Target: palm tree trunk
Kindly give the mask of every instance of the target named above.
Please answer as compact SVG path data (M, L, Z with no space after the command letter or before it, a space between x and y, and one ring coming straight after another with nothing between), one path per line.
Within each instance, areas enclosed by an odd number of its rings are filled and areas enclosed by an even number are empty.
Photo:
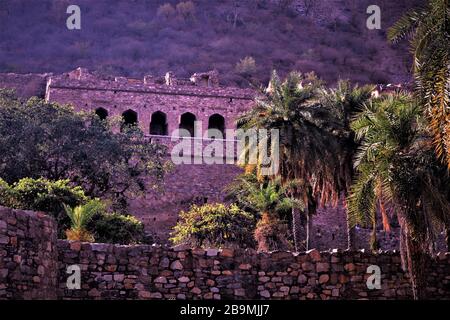
M294 241L295 251L298 252L300 251L301 241L301 237L300 233L301 223L300 210L296 208L292 208L292 227L293 237Z
M422 243L412 237L411 231L405 220L398 218L401 222L400 226L401 228L401 246L403 246L400 251L403 254L407 255L401 259L406 263L406 270L408 271L410 278L413 296L414 300L421 300L426 299L425 282L425 277L426 255L422 247Z
M310 211L311 210L307 210L306 215L307 222L306 229L306 250L310 250L311 248L311 244L312 226L312 215Z
M372 229L370 241L371 250L375 251L379 249L378 245L377 234L377 223L376 218L375 216L372 222Z
M347 249L350 251L354 251L355 249L355 235L356 237L355 231L356 233L355 227L352 227L350 223L348 213L347 215L347 237Z
M409 236L407 240L408 263L410 271L411 282L412 286L413 296L415 300L421 300L426 299L425 284L425 273L424 271L426 263L426 256L421 247L421 243L413 239Z

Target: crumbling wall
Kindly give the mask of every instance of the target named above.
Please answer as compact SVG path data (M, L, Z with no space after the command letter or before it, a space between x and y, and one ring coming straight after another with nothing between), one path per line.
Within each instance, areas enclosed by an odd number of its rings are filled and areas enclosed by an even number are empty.
M14 210L8 208L0 207L0 299L56 299L57 271L56 227L54 220L45 214L26 211Z

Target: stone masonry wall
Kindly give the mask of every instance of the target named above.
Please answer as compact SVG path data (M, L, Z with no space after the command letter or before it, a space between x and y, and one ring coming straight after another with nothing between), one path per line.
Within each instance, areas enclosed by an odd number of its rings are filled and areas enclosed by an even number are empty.
M294 254L290 252L258 253L251 250L207 249L168 248L159 246L118 246L102 244L85 244L74 242L58 241L60 277L59 296L64 299L226 299L288 299L292 300L319 299L411 299L411 292L408 278L402 270L399 254L394 252L384 252L377 255L361 252L344 252L336 250L331 252L321 252L314 250L304 253ZM427 280L428 292L431 299L450 299L450 253L440 255L427 266ZM82 271L81 290L68 290L65 285L66 278L65 271L68 265L78 264ZM368 290L366 283L368 276L366 272L368 265L378 265L381 269L382 281L380 290Z
M208 122L210 117L216 113L225 118L225 129L235 129L235 120L238 115L249 108L253 103L254 91L234 88L221 88L201 87L185 85L169 85L150 83L136 80L130 83L130 79L125 82L101 80L92 76L85 78L71 78L69 74L50 78L47 84L46 99L52 102L65 103L74 105L77 110L94 111L98 108L104 108L108 113L108 117L120 117L126 110L131 110L137 113L138 123L144 133L148 134L150 126L152 114L158 111L162 112L166 115L169 136L173 130L178 129L181 115L187 112L194 114L197 121L202 121L204 130L208 129Z
M398 252L384 252L373 254L362 251L350 252L337 250L322 252L315 250L298 253L284 252L258 253L253 250L209 249L192 249L182 246L172 248L156 245L123 246L108 244L94 244L56 240L55 225L53 219L43 214L0 207L0 299L209 299L323 299L411 299L409 279L402 270ZM441 253L427 264L427 289L431 299L450 299L450 253ZM366 271L369 265L378 265L381 270L381 290L369 290L365 284L369 275ZM65 270L72 265L78 265L81 270L81 289L69 290L66 285L68 275Z
M0 207L0 299L56 299L57 269L56 234L55 222L49 217L43 214L25 211L13 210L8 208Z
M143 197L134 198L130 202L130 212L143 222L146 229L161 242L166 241L178 219L180 210L188 210L192 204L200 205L205 203L224 202L224 193L223 189L241 172L240 168L234 165L208 165L204 164L196 165L183 164L175 166L174 170L164 178L164 193L153 191L149 192Z
M43 98L45 95L46 87L46 83L48 78L51 74L17 74L11 73L1 74L0 72L0 89L6 88L15 90L18 97L22 98L27 99L33 96L37 96Z

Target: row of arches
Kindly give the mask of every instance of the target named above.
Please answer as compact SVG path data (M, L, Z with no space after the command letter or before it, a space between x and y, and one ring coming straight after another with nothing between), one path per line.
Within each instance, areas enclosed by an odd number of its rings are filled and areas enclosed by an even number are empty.
M164 112L157 111L152 114L150 123L149 132L150 135L155 135L166 136L169 134L167 116ZM181 114L179 125L179 129L183 129L188 132L188 136L194 137L194 135L196 116L189 112ZM219 114L214 114L208 118L208 130L212 129L219 130L221 133L223 138L225 138L225 120L223 116ZM123 126L138 126L138 114L130 109L122 113ZM109 114L107 110L103 108L97 108L95 111L96 115L102 120L106 120ZM214 138L214 136L210 136L210 138Z

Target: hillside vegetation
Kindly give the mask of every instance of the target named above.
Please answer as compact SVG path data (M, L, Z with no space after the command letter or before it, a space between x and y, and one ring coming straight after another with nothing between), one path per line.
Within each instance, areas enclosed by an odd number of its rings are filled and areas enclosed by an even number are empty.
M345 78L364 83L383 83L404 81L410 78L410 59L404 47L393 47L386 42L386 29L404 12L419 1L393 1L383 0L377 1L382 10L382 30L371 31L366 28L367 8L372 2L368 0L274 0L213 0L195 0L183 2L179 0L132 0L128 1L110 0L77 0L82 16L82 30L69 31L66 27L66 8L73 2L66 0L0 0L0 72L62 72L81 66L96 70L103 74L141 77L146 74L162 75L169 69L181 77L215 68L220 71L222 84L246 86L251 82L267 82L272 69L277 69L282 76L293 69L305 72L314 71L327 82L333 83L339 78Z

